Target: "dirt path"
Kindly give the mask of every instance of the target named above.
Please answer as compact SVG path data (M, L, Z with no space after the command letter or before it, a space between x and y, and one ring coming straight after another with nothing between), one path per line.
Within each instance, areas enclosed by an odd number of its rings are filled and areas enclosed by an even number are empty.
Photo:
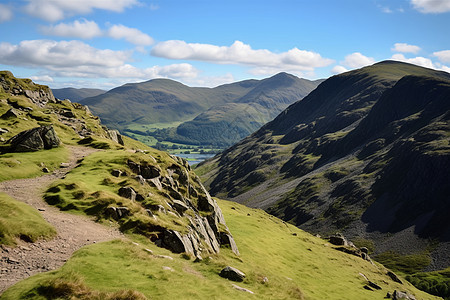
M86 245L98 242L124 237L118 230L101 225L86 217L62 212L58 209L47 204L41 197L46 187L54 181L61 178L77 165L78 160L97 150L91 148L70 146L71 154L70 161L54 172L37 178L12 180L0 183L0 191L4 192L16 199L32 206L38 210L47 221L55 227L58 233L57 237L49 241L39 241L35 243L28 243L22 242L15 248L0 246L0 294L10 286L34 274L56 269L63 265L73 252Z

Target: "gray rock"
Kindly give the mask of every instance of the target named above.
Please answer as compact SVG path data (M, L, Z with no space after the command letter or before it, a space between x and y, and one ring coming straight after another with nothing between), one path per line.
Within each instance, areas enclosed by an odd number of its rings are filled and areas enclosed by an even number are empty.
M179 232L172 230L168 230L164 232L164 236L162 242L162 246L170 250L175 253L186 253L193 256L195 255L192 243L188 237L186 236L182 236Z
M142 173L141 172L140 167L141 166L133 161L129 160L127 162L128 167L129 166L133 173L138 174Z
M368 254L368 248L364 247L361 247L360 250L362 253Z
M142 195L138 193L136 193L136 195L135 200L138 201L144 201L145 199L146 198Z
M387 274L393 281L398 283L403 284L402 282L396 274L391 271L388 271Z
M4 128L0 128L0 135L1 135L5 133L9 132L9 130Z
M172 207L181 215L183 215L189 208L186 204L179 200L173 200L173 202Z
M146 166L140 166L141 174L145 179L150 179L158 177L161 175L161 171L158 167L150 165Z
M11 145L10 150L17 152L25 152L36 151L44 149L49 149L60 146L60 141L57 135L52 126L43 126L23 131L21 132L10 139L6 142Z
M220 237L222 246L223 245L229 245L234 254L238 255L239 256L240 254L237 246L231 234L221 232Z
M108 130L107 132L111 140L112 140L117 143L121 145L124 145L123 139L120 133L116 130Z
M406 292L405 292L394 290L393 294L392 295L392 299L396 300L398 299L415 300L416 298L412 295Z
M162 185L159 179L160 178L153 178L151 179L147 179L147 183L151 186L155 187L159 190L162 190Z
M229 266L228 266L221 270L221 271L219 275L224 278L234 281L242 282L245 279L246 275L241 271L233 267Z
M5 119L16 118L20 117L19 116L18 110L17 112L14 108L12 108L10 109L2 115L1 114L0 119Z
M122 171L117 169L115 169L111 171L111 175L115 177L120 177L122 175Z
M50 173L50 170L48 168L44 167L42 170L42 172L46 173Z
M336 235L330 236L329 241L332 244L336 245L340 245L344 246L348 245L348 241L347 240L342 234L338 233L334 234Z
M106 216L112 217L113 219L117 220L125 216L129 215L130 212L128 208L126 207L107 207L105 211Z
M238 286L234 284L232 284L232 287L237 290L244 292L251 293L249 294L254 294L254 292L252 292L252 291L242 287Z
M376 289L377 290L381 290L382 288L377 284L371 281L368 281L368 285L372 288Z
M214 209L215 208L214 205L212 198L203 195L199 195L198 198L198 209L202 211L212 212Z
M133 201L136 200L136 192L133 188L128 186L129 187L121 187L118 192L119 196L126 198L127 198Z
M133 178L138 181L141 185L144 185L146 181L142 175L138 175Z

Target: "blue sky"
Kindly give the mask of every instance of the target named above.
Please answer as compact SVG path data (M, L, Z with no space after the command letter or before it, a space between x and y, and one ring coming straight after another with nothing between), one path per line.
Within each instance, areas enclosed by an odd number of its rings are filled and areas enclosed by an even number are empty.
M238 0L153 0L0 0L0 69L12 71L17 77L26 77L56 89L69 86L109 89L128 82L139 82L161 77L174 79L191 86L212 86L250 78L265 78L283 71L308 79L320 79L387 59L394 59L450 72L450 0Z

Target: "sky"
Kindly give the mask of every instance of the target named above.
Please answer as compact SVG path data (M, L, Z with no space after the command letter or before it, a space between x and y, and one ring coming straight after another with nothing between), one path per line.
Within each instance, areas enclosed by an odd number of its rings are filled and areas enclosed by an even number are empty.
M210 87L251 78L266 78L281 72L287 72L306 79L320 79L385 60L392 59L450 72L450 0L152 0L0 0L0 70L10 70L16 77L28 78L51 87L99 88L107 90L129 82L141 82L156 78L169 78L191 86L205 86Z

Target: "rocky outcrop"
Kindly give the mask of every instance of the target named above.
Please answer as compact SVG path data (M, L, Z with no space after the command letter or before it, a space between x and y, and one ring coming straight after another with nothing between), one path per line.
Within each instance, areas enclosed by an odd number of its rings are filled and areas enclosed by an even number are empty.
M209 194L203 186L197 176L191 172L188 162L178 157L170 156L176 162L163 169L152 156L150 160L142 161L136 161L128 159L126 163L131 172L130 177L136 179L139 183L139 188L128 186L121 187L118 192L121 197L140 202L144 207L148 216L156 219L162 214L169 215L175 218L185 218L190 222L184 231L178 231L171 228L158 228L154 231L159 233L151 239L158 245L177 253L185 253L192 257L201 258L202 253L219 253L221 245L229 246L235 254L239 256L239 250L226 224L221 210L217 203ZM164 203L156 204L152 201L153 193L157 193L165 198ZM110 171L114 177L127 176L128 171L114 169ZM107 215L114 216L111 210ZM146 193L144 197L138 193Z
M233 267L229 266L228 266L221 270L221 271L219 275L224 278L234 281L236 281L240 282L244 280L246 276L243 272Z
M49 149L60 146L60 141L57 135L52 126L43 126L23 131L21 132L7 141L7 144L10 144L10 151L19 152L23 152L36 151L44 149Z
M120 133L116 130L108 130L107 132L109 136L110 139L117 143L121 145L124 145L124 142L122 137Z

